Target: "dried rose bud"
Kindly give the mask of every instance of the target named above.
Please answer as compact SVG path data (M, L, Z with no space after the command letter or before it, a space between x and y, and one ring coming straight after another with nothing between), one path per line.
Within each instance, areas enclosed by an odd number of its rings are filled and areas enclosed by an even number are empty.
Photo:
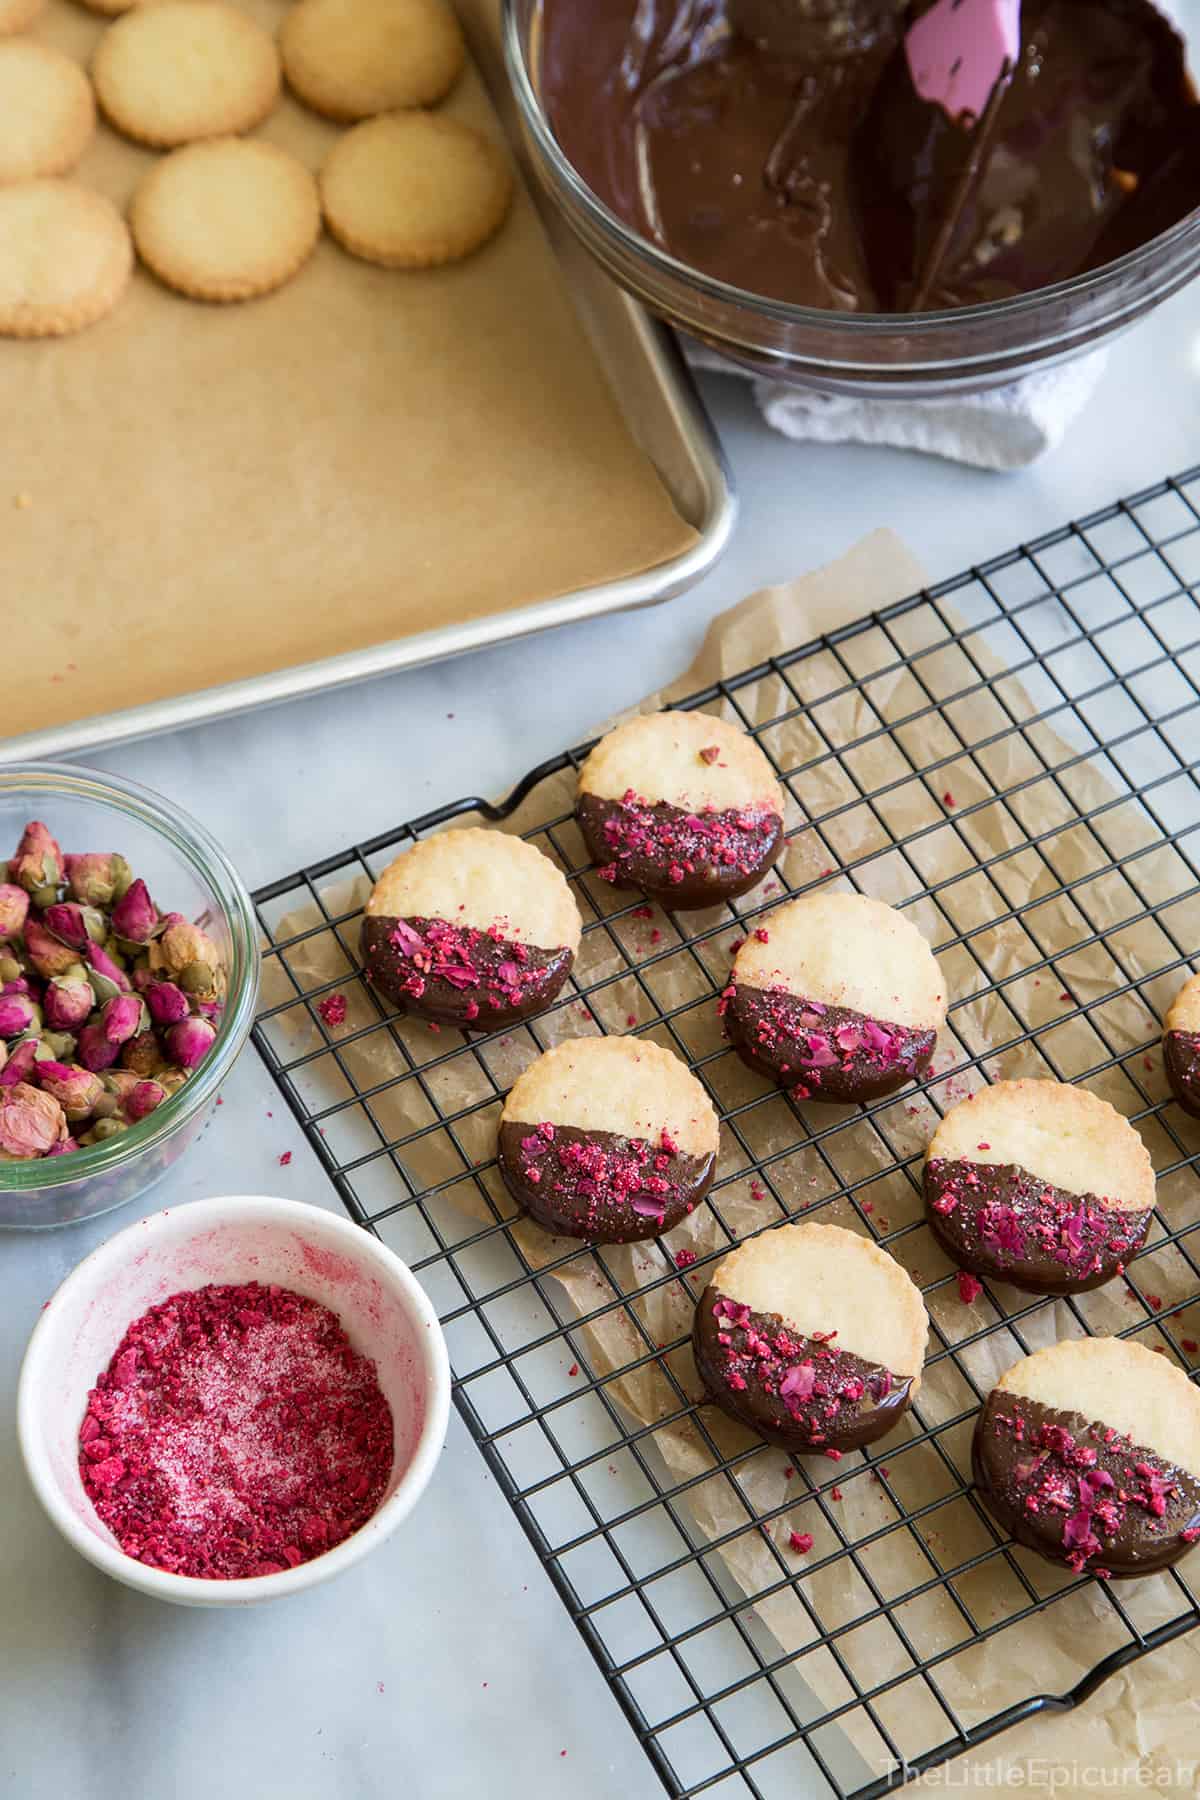
M155 1078L158 1083L169 1097L179 1090L185 1083L187 1079L187 1071L181 1069L168 1067L158 1071Z
M28 894L37 895L51 886L57 890L63 879L63 861L61 849L46 826L41 821L32 821L26 825L16 853L8 865L7 880L23 888Z
M89 970L89 980L94 992L97 1004L102 1004L115 996L131 992L131 984L128 977L110 952L92 942L84 948Z
M100 1011L100 1023L107 1039L119 1047L146 1027L145 1008L137 996L130 994L118 996L106 1002Z
M39 1034L39 1058L44 1056L52 1060L69 1063L74 1060L77 1042L76 1035L70 1032L48 1030L43 1026Z
M24 888L12 883L0 884L0 941L17 937L23 928L29 909L29 897Z
M177 984L167 981L152 981L145 989L145 1000L154 1024L165 1026L182 1021L190 1016L191 1008L188 997Z
M126 858L116 853L88 853L79 855L68 855L63 859L69 892L74 900L91 907L109 907L126 893L132 879L132 872Z
M196 1067L207 1054L216 1036L215 1028L207 1021L199 1017L194 1017L169 1027L165 1035L165 1045L167 1052L176 1064L187 1071Z
M168 1098L166 1089L156 1080L144 1080L138 1082L125 1099L123 1107L124 1116L131 1123L136 1123L146 1117Z
M79 1142L71 1135L54 1144L46 1153L47 1158L69 1154L81 1148Z
M0 982L7 984L21 977L22 965L11 950L7 951L0 947Z
M11 1048L4 1064L0 1069L0 1088L12 1086L32 1078L33 1070L38 1059L39 1041L35 1038L26 1038Z
M215 944L201 929L184 921L167 924L161 937L149 946L149 966L158 975L177 982L188 992L200 998L219 998L222 988L222 972L220 954Z
M132 882L123 898L112 908L110 919L112 929L123 942L140 945L148 944L159 930L159 914L144 881L139 877Z
M122 1067L140 1077L155 1076L164 1065L165 1060L155 1031L151 1028L140 1032L126 1042L121 1051L120 1060Z
M24 927L24 944L28 959L37 973L45 980L64 974L78 962L79 950L61 942L37 919L30 915Z
M41 1021L39 1007L25 994L12 994L0 998L0 1038L12 1039L39 1026Z
M86 1146L103 1142L123 1134L129 1129L126 1122L114 1117L97 1120L80 1139L80 1143Z
M77 1122L91 1117L104 1093L104 1085L98 1075L76 1065L70 1066L54 1061L44 1061L36 1065L35 1078L42 1091L51 1094L61 1105L69 1122Z
M90 942L104 943L108 935L108 928L103 914L96 909L73 902L58 902L47 907L42 916L42 922L58 939L82 952Z
M46 1024L56 1030L75 1031L87 1021L95 1007L94 995L82 965L76 964L63 975L55 977L47 983L42 1000L43 1011Z
M0 1152L6 1160L31 1160L48 1154L54 1145L68 1136L67 1121L61 1106L53 1096L21 1081L0 1093Z
M77 1045L78 1060L88 1070L100 1072L110 1068L117 1061L120 1051L120 1044L110 1040L100 1020L95 1020L83 1027L78 1036Z

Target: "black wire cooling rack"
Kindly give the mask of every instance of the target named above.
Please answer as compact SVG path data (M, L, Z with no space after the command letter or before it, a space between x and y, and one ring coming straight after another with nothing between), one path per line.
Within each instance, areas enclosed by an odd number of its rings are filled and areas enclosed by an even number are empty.
M783 654L684 701L739 720L772 759L789 795L788 843L773 879L735 907L673 919L596 880L571 817L572 779L587 746L544 763L499 805L469 797L267 887L255 896L266 944L267 999L255 1042L352 1217L401 1251L436 1301L450 1341L459 1409L669 1794L877 1796L1038 1711L1073 1707L1114 1671L1200 1622L1188 1569L1117 1586L1052 1570L999 1534L971 1491L968 1441L980 1398L1009 1361L1066 1330L1134 1335L1193 1372L1200 1363L1199 1129L1168 1101L1158 1048L1159 1021L1200 943L1200 792L1191 755L1200 727L1200 467L827 637ZM850 1224L886 1245L921 1281L932 1322L925 1386L907 1423L875 1450L795 1468L697 1402L686 1342L690 1301L734 1236L802 1212ZM1131 1117L1146 1136L1160 1178L1155 1228L1125 1281L1068 1302L1035 1301L994 1283L973 1299L928 1237L919 1200L919 1156L940 1111L982 1080L1021 1071L1085 1082ZM924 1086L864 1110L798 1105L744 1070L721 1040L714 1004L745 921L792 892L834 878L908 907L937 949L955 999L933 1072ZM704 1080L723 1118L723 1158L705 1215L645 1251L599 1252L546 1239L514 1215L495 1174L494 1124L506 1086L547 1042L593 1030L642 1032L678 1051ZM571 988L556 1008L517 1032L467 1037L398 1018L361 983L357 917L370 881L398 850L453 820L519 828L560 863L572 880L587 927ZM797 1527L814 1537L806 1553L788 1542Z

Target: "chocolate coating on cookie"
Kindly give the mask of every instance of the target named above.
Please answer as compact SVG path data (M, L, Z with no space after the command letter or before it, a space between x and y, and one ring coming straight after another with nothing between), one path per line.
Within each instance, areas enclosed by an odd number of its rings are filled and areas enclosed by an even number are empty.
M494 934L423 917L400 919L376 916L364 920L363 940L364 963L374 985L397 1005L438 1023L484 1031L505 1028L546 1007L563 986L573 964L573 952L564 948L548 951Z
M665 1129L656 1143L601 1130L583 1130L565 1125L507 1122L500 1126L498 1149L500 1169L510 1193L548 1232L594 1243L633 1243L669 1231L690 1213L709 1190L715 1169L715 1155L686 1155Z
M933 1159L924 1166L924 1190L929 1227L948 1256L973 1273L1004 1280L1032 1294L1061 1295L1088 1291L1115 1277L1145 1241L1153 1209L1125 1210L1111 1207L1094 1194L1080 1195L1044 1182L1017 1165Z
M1188 1031L1168 1031L1164 1036L1163 1044L1164 1062L1169 1084L1175 1099L1184 1110L1194 1117L1200 1117L1200 1033Z
M750 1068L789 1087L799 1099L815 1098L832 1102L866 1103L888 1095L929 1068L938 1037L935 1029L919 1030L869 1017L859 1012L787 993L736 984L721 1003L727 1037Z
M704 908L746 893L767 873L783 838L782 794L770 764L753 740L735 726L703 712L668 712L637 717L615 728L595 747L580 772L577 814L584 839L602 878L616 886L634 888L673 910Z
M1182 1108L1193 1116L1200 1117L1200 976L1192 976L1176 996L1166 1017L1163 1044L1164 1065L1173 1095Z
M871 1443L892 1429L911 1402L912 1380L836 1347L836 1332L806 1337L779 1315L755 1312L709 1285L700 1299L694 1319L693 1348L697 1369L709 1394L722 1408L768 1440L796 1454L824 1454L832 1449L843 1452Z
M782 841L783 821L779 814L760 808L693 811L661 801L650 801L631 789L619 801L581 795L576 812L588 850L599 866L598 874L614 886L632 888L672 910L701 909L745 894L768 872Z
M990 1512L1018 1542L1071 1569L1120 1578L1152 1573L1176 1563L1200 1536L1200 1482L1191 1473L1102 1423L999 1387L991 1393L977 1422L972 1449L974 1479Z

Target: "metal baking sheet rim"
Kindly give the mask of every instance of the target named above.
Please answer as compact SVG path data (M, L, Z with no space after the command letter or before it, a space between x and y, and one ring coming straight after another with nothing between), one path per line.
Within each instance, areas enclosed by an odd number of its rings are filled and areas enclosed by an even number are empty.
M438 661L576 621L660 603L683 592L704 577L724 554L736 523L738 503L726 459L695 384L666 328L646 316L642 322L657 341L653 348L664 388L674 391L675 406L705 488L705 507L697 542L683 554L636 575L582 589L503 614L482 618L179 696L47 728L0 741L0 764L82 751L180 729Z

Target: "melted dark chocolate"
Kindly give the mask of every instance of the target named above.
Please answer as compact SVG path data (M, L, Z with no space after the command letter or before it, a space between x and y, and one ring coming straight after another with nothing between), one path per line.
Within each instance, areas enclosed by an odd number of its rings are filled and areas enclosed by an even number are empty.
M767 990L735 983L723 994L721 1003L727 1036L744 1062L755 1071L788 1087L797 1098L863 1104L894 1092L929 1067L938 1033L881 1021L854 1010L799 997L781 988Z
M756 1313L710 1285L701 1297L693 1322L693 1349L698 1372L712 1400L767 1440L798 1454L825 1454L856 1449L877 1440L895 1425L910 1403L912 1381L836 1347L830 1339L804 1336L777 1314Z
M669 1231L693 1210L710 1188L715 1168L714 1155L701 1157L681 1152L666 1131L657 1146L609 1132L558 1125L502 1122L498 1136L499 1167L509 1192L548 1232L596 1243L638 1243Z
M1177 1562L1200 1536L1200 1479L1074 1411L1060 1411L998 1388L991 1393L977 1421L972 1448L973 1473L981 1495L996 1520L1019 1542L1078 1573L1088 1571L1120 1578L1152 1573Z
M400 919L368 915L364 920L362 944L364 965L371 983L406 1012L442 1024L484 1031L506 1028L545 1007L563 987L575 959L568 948L544 949L511 940L500 935L422 917Z
M1108 1206L1094 1194L1079 1195L1051 1185L1018 1166L936 1158L925 1163L924 1188L927 1218L934 1236L952 1260L979 1275L1002 1279L1028 1292L1058 1295L1088 1291L1117 1276L1146 1239L1152 1209L1122 1210Z
M1200 1033L1172 1030L1165 1034L1163 1042L1164 1064L1172 1092L1179 1105L1192 1116L1200 1117Z
M693 812L665 802L647 802L630 791L620 802L582 793L576 809L584 839L599 867L598 874L616 886L634 888L673 911L707 907L746 893L767 873L782 840L782 816L764 807Z
M595 193L636 231L690 266L753 293L819 308L871 312L907 309L949 209L958 220L923 308L1007 298L1095 268L1146 242L1200 205L1200 119L1178 36L1148 0L1024 0L1021 57L959 208L952 203L974 144L970 130L915 94L900 40L905 19L900 7L860 0L851 8L815 7L800 0L545 0L542 86L549 117L565 154Z

